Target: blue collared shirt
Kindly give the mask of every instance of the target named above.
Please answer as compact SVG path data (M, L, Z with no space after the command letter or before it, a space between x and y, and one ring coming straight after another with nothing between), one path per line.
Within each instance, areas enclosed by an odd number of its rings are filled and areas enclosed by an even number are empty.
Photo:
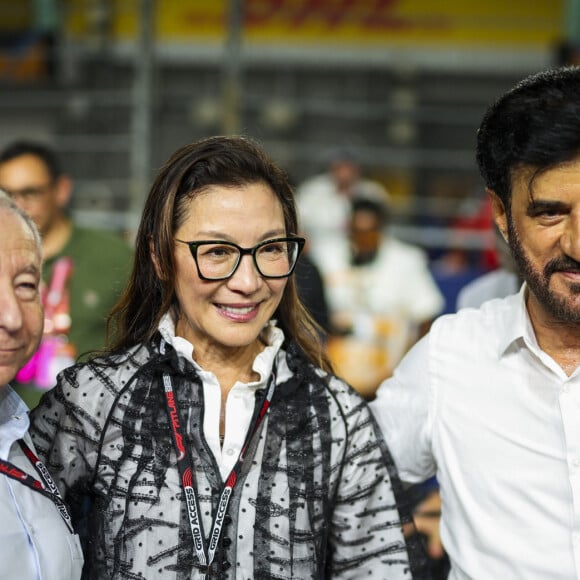
M0 477L0 550L0 580L76 580L80 578L83 561L78 537L69 531L53 502L48 498L2 473ZM0 458L8 461L38 479L37 473L16 442L23 438L28 446L33 449L33 445L28 435L29 422L27 406L8 385L0 387Z

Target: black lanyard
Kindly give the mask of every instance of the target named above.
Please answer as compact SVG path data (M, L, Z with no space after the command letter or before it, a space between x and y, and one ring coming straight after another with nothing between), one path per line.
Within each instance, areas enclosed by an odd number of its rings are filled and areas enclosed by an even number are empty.
M222 531L230 499L238 479L247 450L254 435L258 430L269 408L274 392L276 380L275 362L270 381L259 411L249 430L237 461L227 478L219 499L216 513L213 519L211 531L208 543L204 534L198 497L195 490L195 477L190 454L186 451L184 433L180 422L177 404L175 400L171 377L168 373L163 374L164 389L166 405L170 420L174 444L177 456L177 462L186 504L194 547L200 563L200 568L204 578L210 572ZM162 341L161 348L162 355L165 350L165 341Z
M28 487L34 491L48 498L54 503L70 532L74 534L70 515L57 487L45 466L30 448L23 440L19 440L18 442L23 451L39 475L42 481L36 479L15 465L8 461L0 459L0 473L9 477Z

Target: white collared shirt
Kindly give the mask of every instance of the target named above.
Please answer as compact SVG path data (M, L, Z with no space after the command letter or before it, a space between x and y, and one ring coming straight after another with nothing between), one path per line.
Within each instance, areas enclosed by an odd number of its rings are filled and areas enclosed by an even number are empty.
M78 537L70 532L54 504L49 498L2 474L0 478L0 561L0 580L77 580L81 575L83 561ZM26 405L8 385L0 388L0 458L9 461L38 480L38 475L18 444L18 440L23 439L32 450L33 445L28 435L29 422Z
M371 406L384 433L403 480L416 483L436 474L441 487L442 503L441 537L452 562L451 579L567 580L580 578L580 367L569 378L555 361L539 348L525 305L525 284L517 295L487 302L479 310L468 308L438 319L427 336L406 356L393 376L380 387Z
M258 355L253 364L253 370L260 375L260 380L250 383L236 382L229 393L226 402L224 443L220 445L219 431L221 408L221 387L214 373L202 369L193 358L194 346L186 338L175 336L175 326L170 314L165 314L159 324L159 330L164 339L196 367L203 382L204 396L204 434L219 466L221 474L225 481L239 457L254 411L256 390L267 388L274 360L284 340L283 332L271 323L263 330L262 337L268 345ZM289 376L289 370L280 367L278 373L281 379Z

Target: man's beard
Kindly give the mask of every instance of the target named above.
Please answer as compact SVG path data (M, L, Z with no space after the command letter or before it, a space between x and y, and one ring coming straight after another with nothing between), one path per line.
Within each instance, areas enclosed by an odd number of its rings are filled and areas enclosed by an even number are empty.
M525 252L518 234L513 224L512 217L508 215L508 238L511 251L521 277L525 280L530 290L547 312L557 320L566 323L580 324L580 306L573 306L571 298L558 295L550 288L550 277L557 271L571 271L580 272L580 263L565 255L552 259L544 266L543 271L536 270L530 261ZM568 285L570 295L580 295L580 283L573 283Z

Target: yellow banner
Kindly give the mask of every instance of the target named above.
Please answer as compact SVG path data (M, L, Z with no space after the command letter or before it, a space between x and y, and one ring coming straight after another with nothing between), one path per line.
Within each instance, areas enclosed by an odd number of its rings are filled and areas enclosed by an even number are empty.
M541 46L554 43L561 38L564 6L564 0L488 0L476 2L460 0L344 0L244 0L243 30L244 40L254 43L296 45L356 44L361 45L432 45L479 46L492 44ZM163 42L188 42L221 41L225 35L228 5L228 0L157 0L156 5L155 30L157 39ZM134 37L137 25L138 0L114 0L110 30L116 38L125 40ZM86 9L89 0L69 0L71 8L68 30L76 36L90 33L92 25L90 11Z

